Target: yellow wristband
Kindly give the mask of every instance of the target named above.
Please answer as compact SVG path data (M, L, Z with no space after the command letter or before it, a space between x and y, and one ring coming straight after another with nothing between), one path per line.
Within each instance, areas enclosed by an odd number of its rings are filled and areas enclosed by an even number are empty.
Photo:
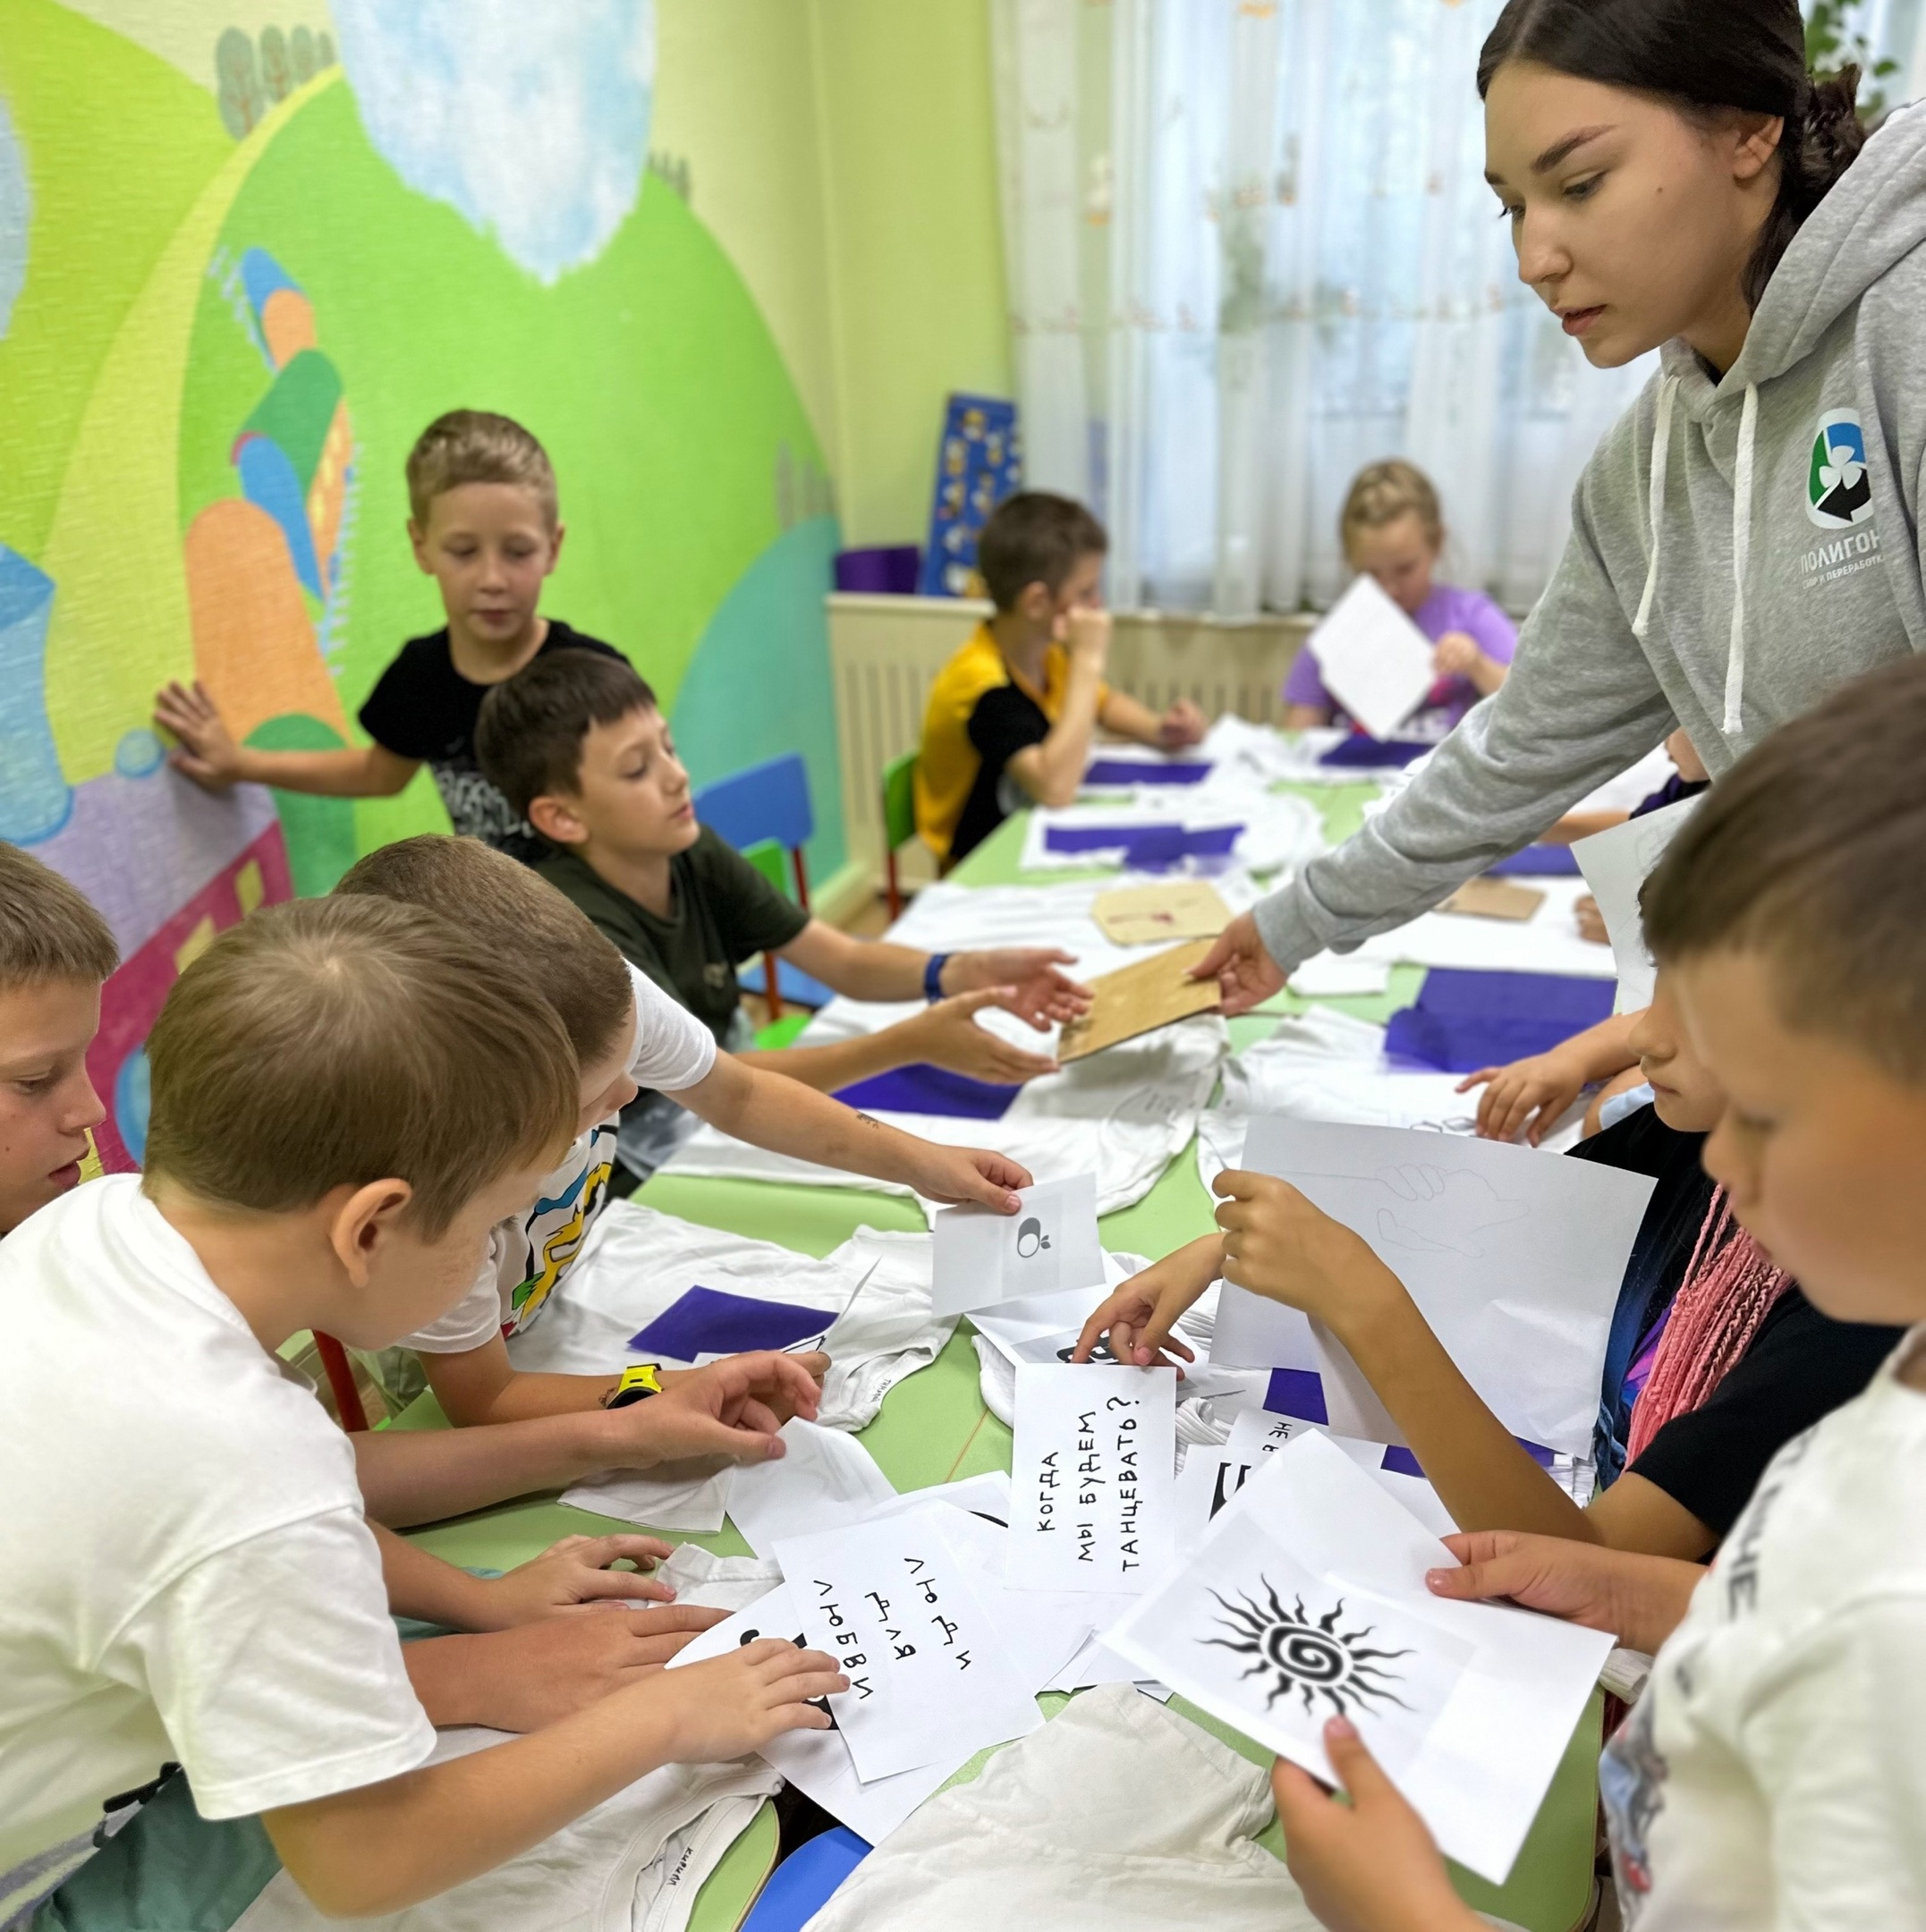
M602 1406L611 1410L629 1405L662 1393L658 1363L632 1365L624 1371L614 1389L604 1397Z

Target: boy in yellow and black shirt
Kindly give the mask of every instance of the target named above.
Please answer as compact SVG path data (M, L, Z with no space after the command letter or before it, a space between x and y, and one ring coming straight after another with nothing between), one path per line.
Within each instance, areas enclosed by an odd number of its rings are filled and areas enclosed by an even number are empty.
M1161 716L1102 682L1111 625L1101 600L1101 576L1107 542L1102 525L1080 504L1048 493L1025 492L1008 498L991 514L979 543L979 567L997 609L941 670L929 693L914 793L918 832L946 865L962 859L1015 810L1028 804L1065 805L1077 796L1096 726L1124 738L1172 750L1196 743L1205 723L1194 704L1182 699Z

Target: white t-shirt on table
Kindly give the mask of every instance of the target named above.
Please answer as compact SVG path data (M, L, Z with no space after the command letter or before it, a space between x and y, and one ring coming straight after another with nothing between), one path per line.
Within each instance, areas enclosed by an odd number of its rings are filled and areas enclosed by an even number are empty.
M427 1353L462 1353L480 1346L496 1333L505 1337L527 1330L577 1257L607 1194L616 1150L618 1117L612 1115L576 1139L562 1163L546 1177L534 1203L523 1212L505 1218L492 1230L488 1252L467 1295L440 1319L405 1339L402 1345ZM636 1039L628 1071L640 1088L670 1094L700 1084L715 1066L717 1047L707 1027L632 965L628 968L635 1000Z
M1926 1396L1900 1383L1895 1371L1926 1339L1917 1328L1861 1396L1787 1445L1769 1466L1678 1629L1658 1655L1647 1690L1606 1751L1600 1778L1626 1923L1642 1932L1761 1932L1765 1929L1926 1927Z
M0 1532L0 1873L89 1828L106 1797L145 1784L168 1759L184 1765L201 1815L220 1819L301 1802L398 1775L427 1759L436 1736L409 1683L348 1442L306 1387L267 1352L131 1175L88 1184L31 1216L0 1244L0 1298L8 1333L0 1354L0 1412L7 1422L7 1496Z

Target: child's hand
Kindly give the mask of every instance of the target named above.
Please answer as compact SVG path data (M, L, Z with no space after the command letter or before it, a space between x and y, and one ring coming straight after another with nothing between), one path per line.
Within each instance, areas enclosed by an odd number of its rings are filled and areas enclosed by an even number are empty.
M1439 640L1434 651L1433 670L1436 676L1470 676L1485 660L1485 655L1473 639L1464 632L1451 632Z
M1588 894L1574 902L1574 917L1580 936L1590 943L1607 945L1610 944L1610 936L1596 898Z
M899 1177L923 1197L946 1206L975 1201L1007 1215L1016 1215L1022 1205L1015 1191L1033 1185L1033 1176L1025 1168L1002 1156L986 1150L947 1146L904 1136L912 1148Z
M1166 750L1184 749L1199 743L1206 734L1209 725L1201 709L1189 699L1178 699L1158 722L1158 742Z
M481 1580L488 1620L476 1627L496 1631L623 1599L674 1600L673 1589L642 1573L672 1554L672 1546L654 1538L630 1533L595 1538L574 1536L563 1538L542 1554L496 1579ZM637 1571L614 1571L607 1566L624 1559L637 1563Z
M214 792L225 792L240 776L240 753L211 698L197 679L191 689L173 681L156 695L154 720L180 741L169 756L169 764L201 787Z
M1106 665L1112 634L1111 614L1107 609L1081 607L1070 613L1065 625L1065 638L1073 664L1086 663L1100 673Z
M1359 1235L1322 1212L1287 1182L1258 1174L1227 1171L1216 1177L1212 1190L1224 1199L1215 1216L1224 1232L1224 1279L1251 1292L1297 1309L1343 1334L1362 1318L1410 1301L1404 1288Z
M1306 1772L1279 1758L1272 1772L1273 1792L1286 1843L1286 1862L1311 1911L1332 1932L1456 1932L1481 1927L1482 1921L1456 1897L1427 1826L1376 1764L1347 1719L1331 1718L1324 1730L1325 1750L1351 1801L1346 1808Z
M776 1432L794 1414L812 1421L818 1412L820 1375L827 1370L827 1355L797 1356L768 1351L736 1355L693 1370L665 1373L660 1394L606 1413L607 1466L643 1468L666 1462L722 1458L739 1463L776 1459L785 1452Z
M1457 1533L1443 1538L1461 1567L1433 1570L1426 1575L1427 1587L1439 1597L1464 1601L1500 1598L1609 1634L1637 1649L1654 1653L1682 1618L1693 1590L1708 1573L1702 1566L1673 1559L1621 1551L1569 1538L1503 1531Z
M811 1701L847 1690L848 1682L827 1656L780 1639L762 1639L726 1656L666 1673L647 1688L650 1714L667 1725L671 1762L723 1762L761 1748L776 1736L795 1729L831 1729L830 1717Z
M1557 1048L1498 1067L1485 1067L1467 1076L1455 1089L1462 1094L1483 1084L1477 1117L1477 1132L1481 1137L1513 1142L1530 1123L1527 1139L1535 1147L1575 1100L1585 1083L1586 1069Z
M942 1000L891 1030L912 1060L993 1084L1017 1085L1058 1071L1058 1063L1047 1056L1027 1053L976 1023L975 1015L988 1005L1011 1009L1014 996L1013 987L991 987Z
M1002 988L1005 997L1000 1004L1039 1030L1074 1019L1089 1009L1093 997L1090 988L1071 978L1060 969L1074 962L1074 955L1058 949L1010 948L953 953L942 971L942 989L947 996L987 988Z
M655 1675L697 1634L725 1618L725 1610L679 1606L647 1611L607 1610L592 1617L553 1617L509 1631L411 1643L403 1649L412 1682L432 1721L439 1724L480 1724L512 1732L533 1731L567 1717L644 1677Z
M1178 1365L1173 1357L1194 1361L1194 1351L1171 1335L1175 1324L1216 1280L1222 1243L1209 1237L1163 1258L1121 1285L1086 1321L1071 1358L1076 1364L1089 1361L1098 1345L1107 1340L1110 1353L1120 1364L1145 1368Z

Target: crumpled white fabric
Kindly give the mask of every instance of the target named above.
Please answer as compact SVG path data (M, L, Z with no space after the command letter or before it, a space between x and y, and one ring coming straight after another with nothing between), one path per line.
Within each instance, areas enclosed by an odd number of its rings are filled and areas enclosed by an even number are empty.
M782 1777L757 1756L729 1764L669 1765L642 1777L533 1848L495 1869L404 1911L354 1922L372 1932L683 1932L702 1885L765 1801L781 1788ZM734 1579L728 1572L742 1559L721 1559L685 1547L664 1566L684 1602L734 1610L768 1587ZM319 1932L337 1922L322 1917L284 1869L236 1921L233 1932ZM508 1741L510 1734L481 1727L444 1730L430 1762L441 1762Z
M1209 1927L1212 1932L1311 1932L1318 1925L1283 1864L1253 1842L1274 1811L1266 1774L1194 1724L1125 1684L1090 1690L1039 1731L996 1755L976 1780L933 1797L859 1867L809 1924L808 1932L980 1932L988 1911L1004 1925L1062 1932L1169 1932L1172 1927Z
M938 1144L988 1148L1025 1166L1038 1182L1094 1174L1099 1216L1142 1199L1192 1137L1230 1046L1223 1021L1206 1014L1095 1054L1023 1087L1000 1121L965 1120L877 1110L876 1119ZM665 1173L846 1187L853 1183L847 1173L750 1146L705 1124L664 1169ZM860 1185L911 1196L907 1185L865 1180ZM913 1195L932 1222L938 1204ZM555 1323L551 1315L535 1335Z
M817 1419L827 1427L857 1430L873 1419L889 1389L905 1376L934 1360L955 1328L955 1318L938 1318L930 1310L931 1242L928 1235L861 1229L820 1260L780 1246L689 1222L631 1201L608 1203L543 1322L509 1343L510 1359L518 1371L593 1374L621 1367L631 1355L628 1340L693 1286L825 1310L836 1316L825 1346L833 1359Z

